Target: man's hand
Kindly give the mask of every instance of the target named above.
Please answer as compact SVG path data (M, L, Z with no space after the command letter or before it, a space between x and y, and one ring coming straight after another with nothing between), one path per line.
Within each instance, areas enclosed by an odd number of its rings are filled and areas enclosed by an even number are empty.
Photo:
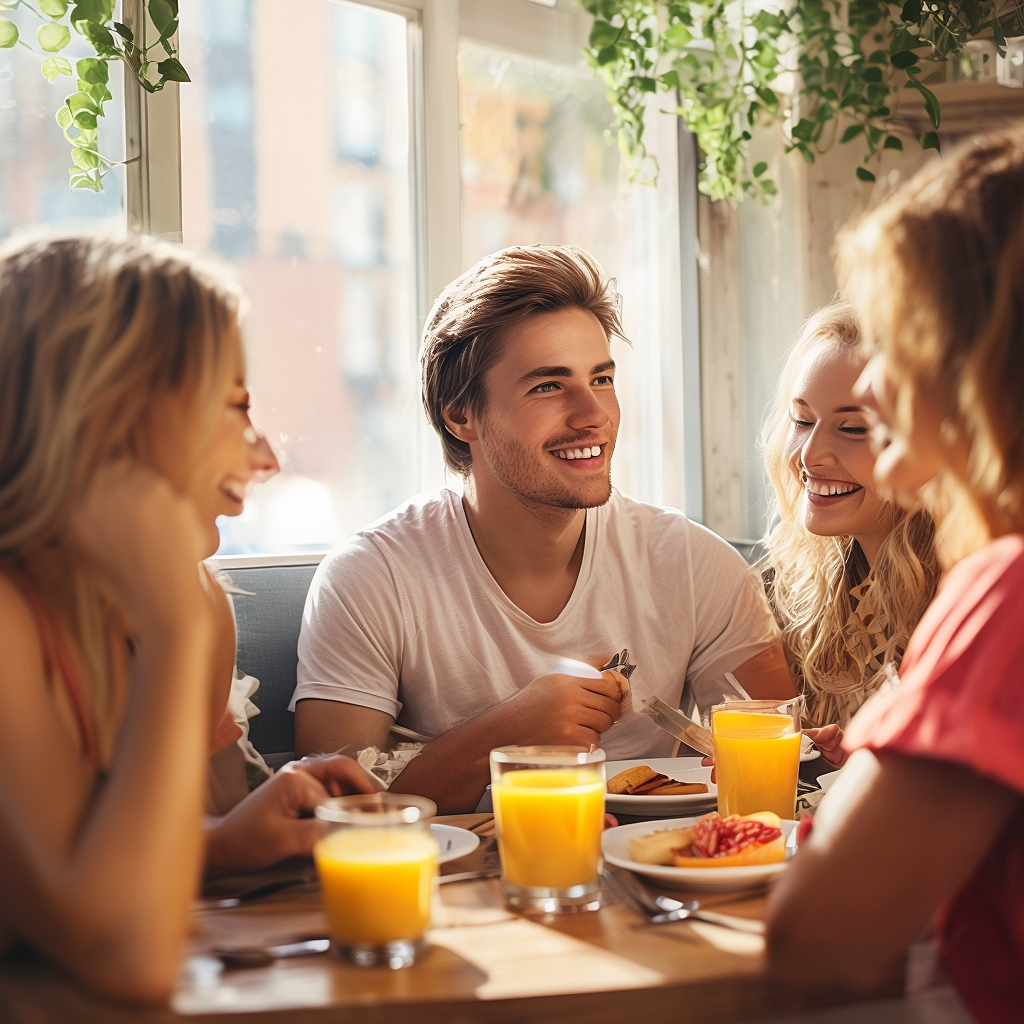
M309 855L320 833L318 822L309 816L318 804L332 796L340 796L349 793L371 793L379 790L379 784L352 759L340 755L288 763L223 817L208 827L206 869L218 871L256 871L289 857Z
M608 730L621 714L623 697L629 693L628 681L617 672L605 670L599 678L593 679L561 674L551 674L538 677L504 705L516 711L517 731L526 737L522 742L538 744L561 744L587 747L598 743L601 734Z

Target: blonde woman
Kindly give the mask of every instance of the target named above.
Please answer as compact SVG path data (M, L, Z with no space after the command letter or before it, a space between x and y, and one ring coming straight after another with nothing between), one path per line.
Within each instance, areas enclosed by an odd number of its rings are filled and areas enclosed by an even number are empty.
M204 833L202 823L207 755L224 710L234 660L233 627L225 596L199 563L217 548L216 516L238 514L248 482L265 461L250 423L238 321L242 296L224 279L171 246L110 238L33 236L0 245L0 879L0 953L18 939L36 946L100 994L148 1002L166 997L173 985L202 866L251 868L312 847L311 823L299 817L329 793L373 786L347 758L291 769L267 783Z
M812 734L829 760L841 764L841 730L868 696L886 679L887 665L897 668L913 629L935 593L938 566L933 543L934 523L926 511L907 512L880 495L873 479L874 458L869 448L869 414L852 390L864 366L857 320L849 304L839 303L821 309L808 320L789 355L761 438L773 491L770 513L774 523L765 540L766 555L759 564L795 680L805 695L811 726L840 726Z
M872 983L895 969L905 948L934 914L939 953L972 1017L985 1024L1024 1020L1024 404L1024 129L981 138L922 172L840 238L840 266L867 334L879 346L860 384L880 420L875 477L879 484L911 499L923 492L938 521L937 548L945 574L937 595L913 634L902 663L900 686L874 696L853 719L845 736L850 760L818 809L814 830L768 902L768 955L775 972L806 982Z

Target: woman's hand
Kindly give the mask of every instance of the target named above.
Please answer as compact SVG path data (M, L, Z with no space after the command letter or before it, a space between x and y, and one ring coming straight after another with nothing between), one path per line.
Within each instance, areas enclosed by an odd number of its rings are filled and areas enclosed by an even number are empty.
M207 828L206 870L221 872L243 872L260 870L288 857L309 855L320 834L319 822L309 816L317 805L330 797L354 793L372 793L380 790L380 785L351 758L335 755L330 757L289 762L230 811Z
M848 755L842 747L843 731L838 725L832 724L819 728L804 729L803 733L818 747L824 760L837 769L842 767L846 762Z
M133 459L122 458L100 466L70 516L69 526L73 543L86 558L118 602L140 628L162 628L175 624L209 602L201 601L203 587L197 567L204 554L205 536L198 513L192 502L178 494L167 480Z

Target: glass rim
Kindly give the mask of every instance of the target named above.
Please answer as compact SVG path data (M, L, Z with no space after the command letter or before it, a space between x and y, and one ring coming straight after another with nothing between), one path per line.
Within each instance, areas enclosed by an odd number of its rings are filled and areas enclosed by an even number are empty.
M437 815L437 806L435 802L427 798L412 794L393 794L387 791L368 794L355 794L331 798L320 803L315 809L315 817L324 823L376 827L422 822Z
M733 710L744 711L752 713L772 713L792 715L798 712L802 713L805 703L804 696L802 694L783 700L762 699L754 700L734 700L722 702L714 705L709 709L712 717L716 711Z
M492 765L508 765L519 764L534 765L539 767L589 765L604 763L606 759L605 750L596 746L586 747L582 746L544 744L540 745L514 745L495 748L489 753Z

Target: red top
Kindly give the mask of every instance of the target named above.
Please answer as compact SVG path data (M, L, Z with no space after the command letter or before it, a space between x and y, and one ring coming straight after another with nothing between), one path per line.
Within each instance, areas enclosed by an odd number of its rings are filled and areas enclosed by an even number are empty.
M864 747L953 762L1024 795L1024 534L1004 536L958 563L949 573L913 635L900 668L900 685L869 700L849 725L843 745L849 750ZM1022 803L973 876L940 912L936 925L944 962L969 1007L982 1024L1024 1021L1024 807Z

